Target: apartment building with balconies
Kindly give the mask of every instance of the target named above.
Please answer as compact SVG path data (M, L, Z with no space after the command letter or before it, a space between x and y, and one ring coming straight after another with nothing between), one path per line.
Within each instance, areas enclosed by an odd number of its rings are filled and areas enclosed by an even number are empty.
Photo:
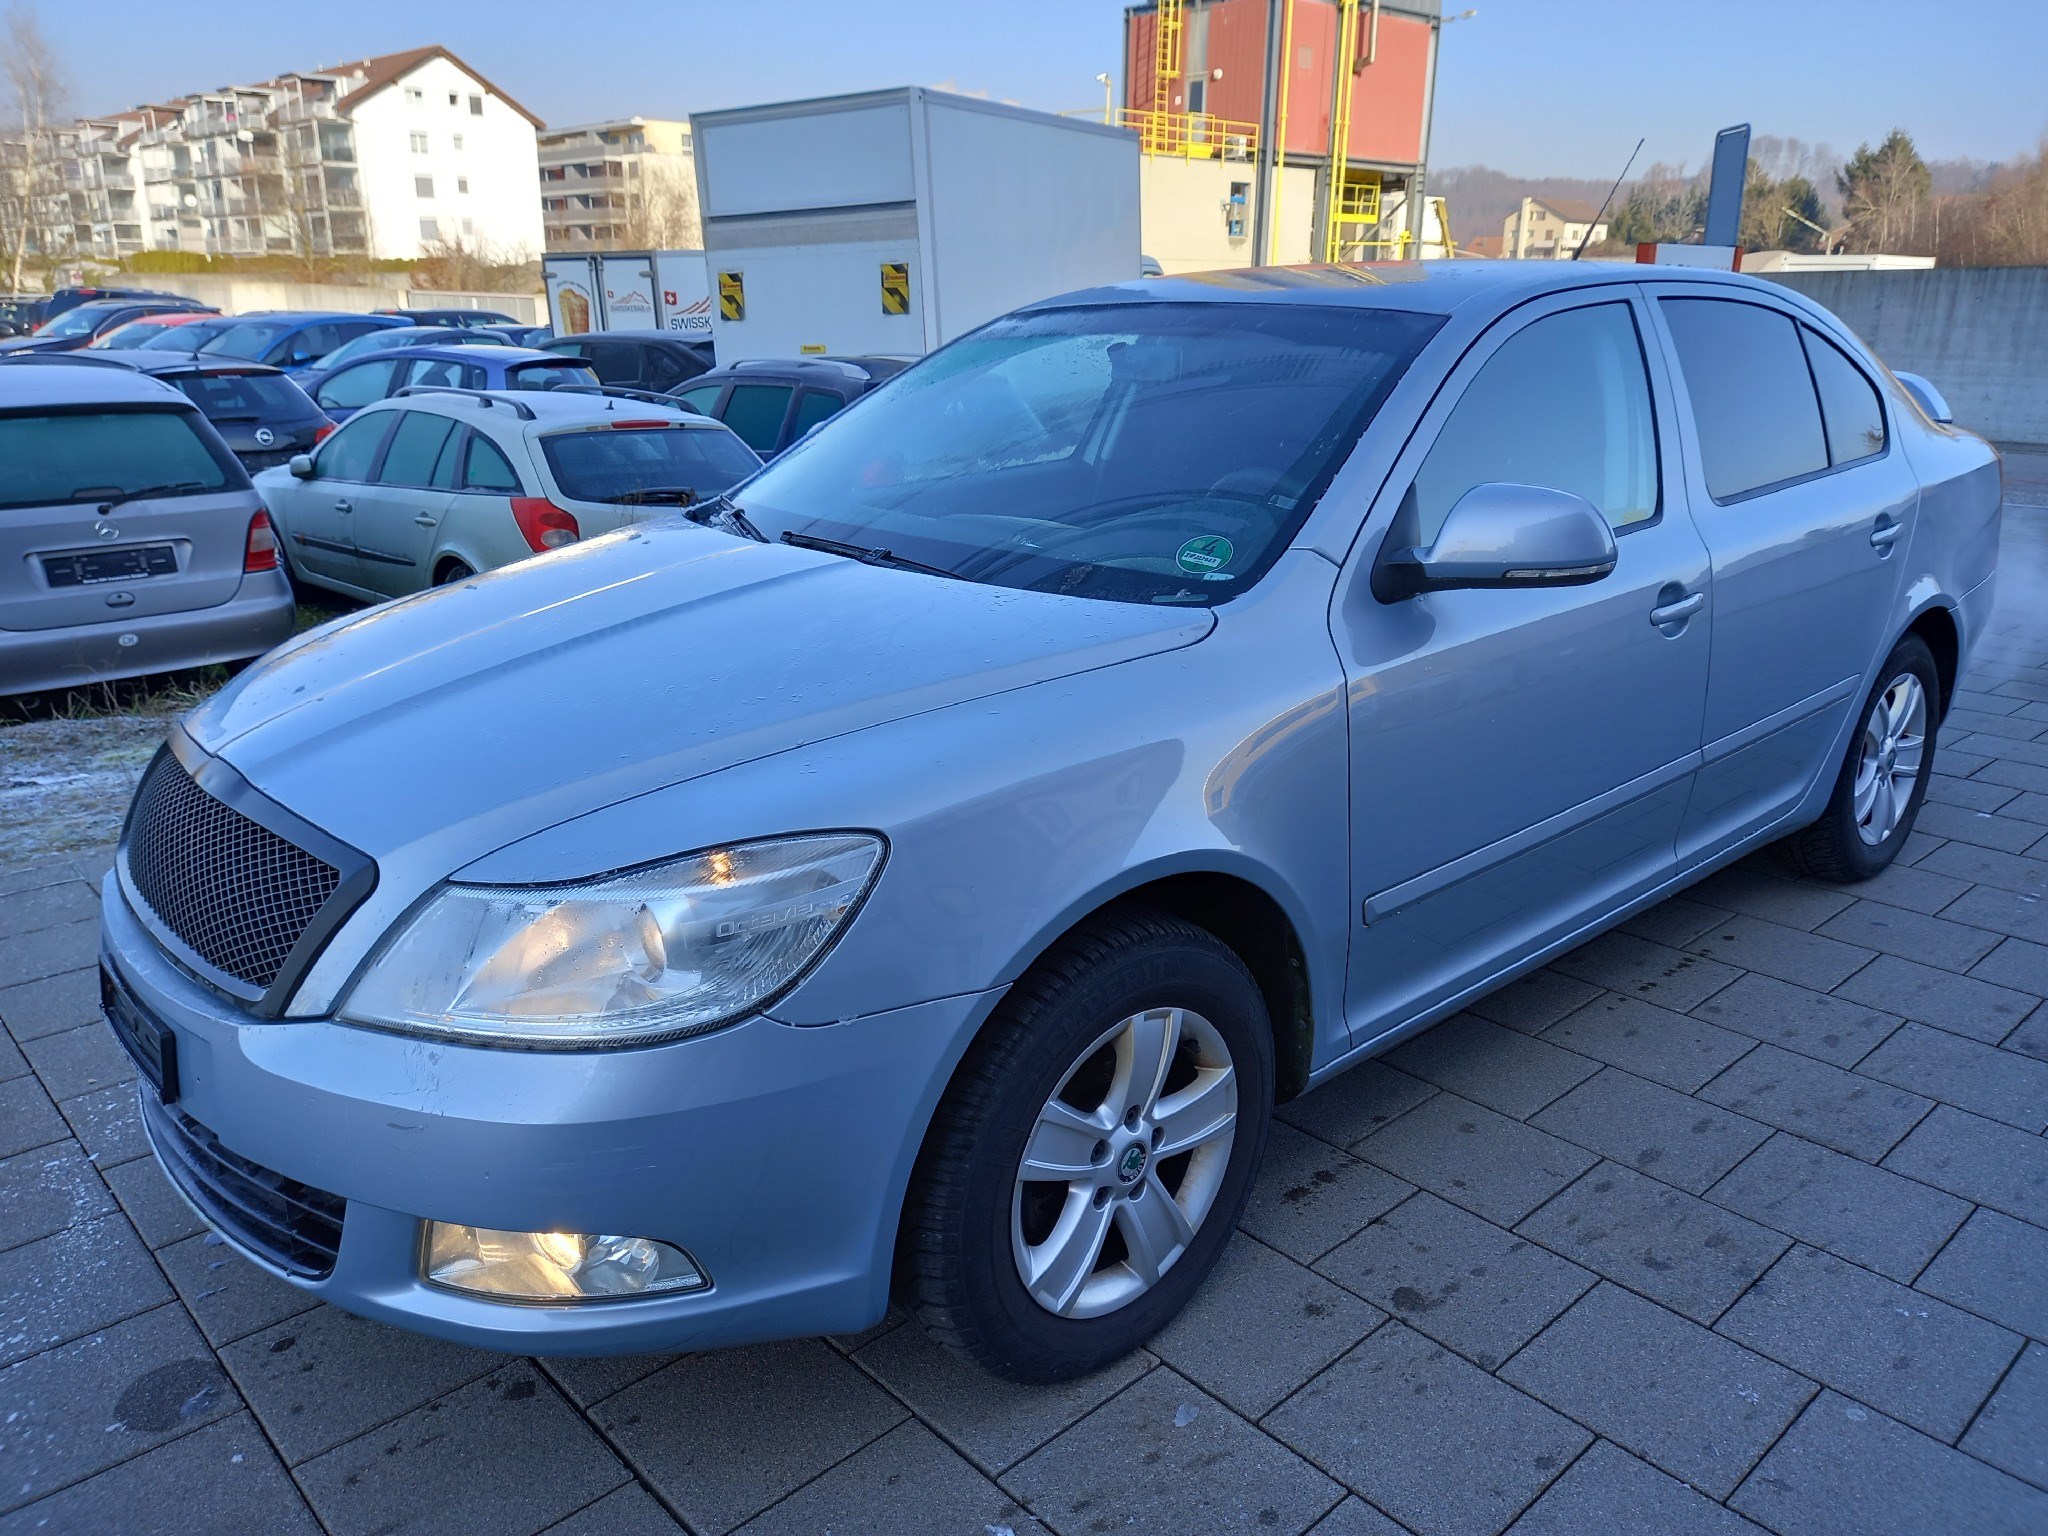
M687 121L634 118L545 130L538 135L540 206L548 251L631 248L697 248L701 243L691 131Z

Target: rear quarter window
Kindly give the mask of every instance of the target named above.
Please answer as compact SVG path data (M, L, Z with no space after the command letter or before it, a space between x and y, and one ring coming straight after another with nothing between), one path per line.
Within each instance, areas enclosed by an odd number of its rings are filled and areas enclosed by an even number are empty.
M198 494L245 487L249 482L232 457L202 437L191 409L121 411L70 411L0 416L0 509L116 497L153 487L171 487L162 494Z

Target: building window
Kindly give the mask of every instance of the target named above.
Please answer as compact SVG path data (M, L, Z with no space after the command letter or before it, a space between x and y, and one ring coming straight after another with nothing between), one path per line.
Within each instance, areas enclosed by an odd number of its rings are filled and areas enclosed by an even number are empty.
M427 217L420 220L420 235L422 240L427 241L439 240L438 219L431 217Z
M461 222L463 234L467 236L473 235L473 222L468 218L464 218Z
M432 176L415 176L416 195L422 198L431 199L434 195L434 185Z
M459 194L466 195L469 193L469 181L467 177L458 177L457 182L457 189Z
M452 146L455 151L459 152L463 150L464 144L464 139L462 134L455 134L452 138Z
M422 103L424 98L423 90L419 88L407 87L405 91L405 98L408 103Z
M457 106L459 101L458 93L454 92L448 92L448 104L452 107Z
M484 100L483 95L473 94L469 96L469 107L471 115L483 116Z
M411 133L410 138L411 151L416 154L423 154L428 152L429 148L428 134L423 133Z

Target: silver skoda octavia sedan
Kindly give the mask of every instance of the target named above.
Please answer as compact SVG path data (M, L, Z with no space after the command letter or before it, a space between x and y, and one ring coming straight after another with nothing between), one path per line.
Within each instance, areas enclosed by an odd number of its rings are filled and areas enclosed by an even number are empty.
M1739 277L1634 266L1439 263L1154 280L1048 300L990 324L883 385L724 498L298 636L185 720L139 787L104 899L104 1005L145 1069L144 1121L169 1177L242 1253L342 1308L454 1340L544 1354L675 1350L867 1327L895 1292L931 1334L994 1371L1039 1380L1078 1374L1142 1342L1191 1297L1238 1217L1276 1106L1766 841L1830 879L1882 871L1914 825L1946 700L1990 608L2001 499L1996 456L1797 294Z

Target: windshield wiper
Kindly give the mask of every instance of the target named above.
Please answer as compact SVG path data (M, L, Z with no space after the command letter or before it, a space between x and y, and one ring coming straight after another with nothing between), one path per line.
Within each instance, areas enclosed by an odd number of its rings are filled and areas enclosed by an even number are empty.
M662 500L674 499L679 507L689 508L698 502L696 488L677 486L650 486L636 488L613 498L615 504L628 505L640 505Z
M75 502L84 501L96 501L106 508L138 499L207 490L207 486L195 481L180 482L154 485L111 493L95 490L91 494L75 493L70 499Z
M965 579L954 571L898 555L889 549L864 546L794 531L785 531L780 536L781 542L791 546L839 555L877 566L916 571L952 579Z
M757 542L766 543L771 541L741 508L732 501L729 494L722 493L712 498L687 506L680 514L687 519L708 526L716 526L735 531Z

